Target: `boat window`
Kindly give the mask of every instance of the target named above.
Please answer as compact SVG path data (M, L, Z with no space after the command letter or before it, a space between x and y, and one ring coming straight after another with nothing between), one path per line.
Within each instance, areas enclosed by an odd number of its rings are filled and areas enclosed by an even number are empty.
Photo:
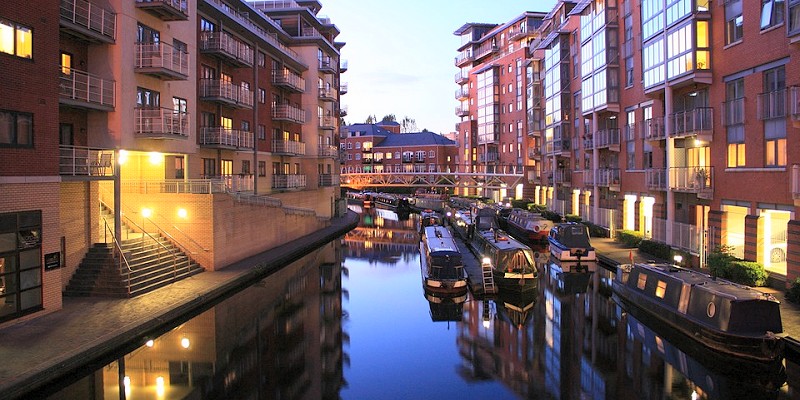
M660 281L659 279L655 295L660 298L664 298L666 290L666 282L664 281Z
M708 306L707 307L707 314L709 318L713 318L715 314L715 305L713 302L709 302Z
M639 290L644 290L645 286L646 286L647 276L648 275L643 274L639 274L638 279L637 286Z

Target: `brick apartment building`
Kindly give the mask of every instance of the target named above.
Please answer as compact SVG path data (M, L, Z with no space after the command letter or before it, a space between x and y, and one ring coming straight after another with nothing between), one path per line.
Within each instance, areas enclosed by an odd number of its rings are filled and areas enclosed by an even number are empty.
M502 164L504 137L514 125L507 110L520 108L513 101L502 97L504 90L526 87L525 100L523 162L526 173L522 194L563 214L575 214L610 229L629 229L697 256L691 262L700 263L706 252L720 245L731 245L738 257L762 263L778 282L800 276L800 223L797 216L800 194L800 168L797 142L800 138L800 76L796 59L800 34L800 1L712 2L705 0L561 1L545 15L525 13L536 28L525 48L527 73L510 73L522 83L492 77L495 103L486 102L487 71L514 71L514 64L503 58L503 49L509 48L507 28L522 24L519 17L502 25L467 24L455 33L462 37L457 64L459 134L472 140L471 152L488 155L497 147ZM487 103L500 110L500 126L490 133L485 130L494 117L485 111Z
M121 242L133 232L158 232L207 269L215 269L318 228L337 212L339 197L338 131L341 95L347 91L339 76L347 68L339 53L344 44L335 40L340 30L327 18L317 15L322 7L319 1L165 0L136 0L32 2L13 0L0 4L0 60L7 77L0 84L0 236L0 323L59 309L63 292L87 251L96 243ZM263 226L286 226L264 232Z
M342 155L342 173L432 172L444 172L455 171L459 163L457 143L443 136L432 132L400 133L397 123L384 122L377 124L354 124L341 128L340 148Z

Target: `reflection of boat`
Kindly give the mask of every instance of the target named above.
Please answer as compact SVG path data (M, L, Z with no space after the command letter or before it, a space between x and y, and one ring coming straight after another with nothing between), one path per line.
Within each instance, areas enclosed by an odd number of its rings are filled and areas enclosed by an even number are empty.
M641 321L630 314L624 314L623 319L627 324L628 340L639 343L672 367L703 390L709 398L730 399L776 398L777 393L787 378L780 362L756 365L743 363L738 359L724 356L703 346L693 346L694 341L686 340L684 335L658 321L645 315Z
M466 301L467 297L466 293L458 295L445 295L425 290L425 296L429 303L431 320L434 322L447 321L461 321L462 319L463 306Z
M537 291L516 292L510 291L501 291L495 300L498 317L515 327L520 328L526 326L532 319L535 312L534 308Z
M508 216L507 221L507 231L519 239L528 242L538 242L547 240L550 230L554 225L552 221L544 218L539 214L520 209L513 209Z
M501 292L505 290L520 291L534 290L537 286L536 282L537 272L533 252L531 248L519 242L503 231L496 227L495 211L489 208L474 208L472 213L473 217L473 225L467 232L473 234L470 243L473 250L483 261L491 264L494 281L499 287Z
M570 222L557 224L551 228L548 237L551 254L556 258L563 261L576 260L591 261L596 260L596 255L595 250L591 245L589 239L589 234L587 226L579 223Z
M779 303L774 297L751 288L720 279L716 279L701 273L669 264L635 264L619 266L613 284L613 289L618 298L633 312L641 311L657 318L707 347L721 353L754 361L771 362L782 356L783 341L776 333L782 333L782 325Z
M432 291L450 293L465 293L468 289L466 275L460 252L456 243L448 229L442 226L430 226L424 228L420 244L421 255L420 259L423 282L425 288Z
M562 261L552 258L547 265L548 271L548 275L555 280L559 290L564 293L577 294L586 292L593 273L597 270L597 263L594 261L588 262Z

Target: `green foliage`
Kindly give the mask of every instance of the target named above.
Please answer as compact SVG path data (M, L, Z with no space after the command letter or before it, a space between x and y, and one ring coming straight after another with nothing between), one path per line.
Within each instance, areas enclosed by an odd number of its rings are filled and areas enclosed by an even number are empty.
M516 200L511 200L511 205L513 208L517 208L525 210L525 209L529 209L529 202L526 200L518 200L514 199Z
M561 215L553 211L547 210L545 210L541 212L542 217L549 220L553 221L554 223L558 223L562 222L562 218Z
M733 246L723 245L718 247L707 255L706 259L706 263L712 275L719 275L718 269L723 268L737 259L732 253L733 249Z
M726 264L715 268L716 276L738 283L750 286L766 286L768 276L764 267L760 263L749 261L736 260Z
M643 252L651 255L656 258L663 260L670 260L671 253L671 249L669 245L651 240L643 239L639 244L638 249Z
M796 278L793 282L790 288L786 291L785 296L788 301L795 303L800 303L800 278Z
M545 211L547 211L546 207L542 205L538 205L534 203L529 203L527 207L528 210L535 213L541 213Z
M583 224L587 226L589 231L590 237L597 238L601 238L599 237L605 238L609 237L609 233L608 229L584 220Z
M637 231L625 230L616 230L616 236L615 241L619 242L625 245L626 247L635 248L639 246L643 239L643 235Z
M582 218L580 216L572 214L568 214L564 216L564 218L566 221L567 222L578 222L578 223L582 222Z

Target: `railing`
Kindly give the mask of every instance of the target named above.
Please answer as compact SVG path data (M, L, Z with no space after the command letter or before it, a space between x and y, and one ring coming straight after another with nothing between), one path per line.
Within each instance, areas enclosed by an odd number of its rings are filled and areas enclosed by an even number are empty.
M454 59L454 63L456 66L460 65L464 63L473 61L475 59L470 51L466 53L462 53L455 57Z
M158 43L136 43L136 57L135 68L162 68L188 77L189 69L188 63L189 59L188 52L176 48L166 43L160 42Z
M336 118L332 116L323 116L319 117L319 126L324 129L334 129L336 125Z
M59 93L61 98L73 100L113 108L115 104L115 82L112 80L107 80L86 72L70 68L63 67L59 67L59 71L61 72L60 79Z
M531 159L536 159L541 157L541 150L538 146L533 148L529 148L528 151L528 158Z
M291 154L298 155L306 155L305 147L305 143L296 141L284 140L272 140L272 152L275 153Z
M247 192L254 192L254 179L253 174L238 174L236 175L223 175L214 178L217 179L221 179L224 183L226 190L226 192L230 193Z
M60 5L60 18L85 28L91 31L96 32L113 42L115 38L116 13L97 6L85 0L61 0Z
M107 235L110 235L113 243L113 259L119 260L118 265L118 269L122 272L124 266L127 273L127 294L131 295L131 277L132 269L123 249L122 251L121 245L118 239L114 234L114 230L108 222L105 217L101 217L104 223L104 243L108 243L108 239Z
M344 72L348 70L348 60L341 60L340 58L340 64L339 62L340 67L339 68L340 72Z
M455 94L455 100L459 100L470 97L469 96L469 90L467 89L459 88L461 89L456 89Z
M176 252L166 247L162 242L158 240L145 230L144 227L138 224L126 213L121 216L126 219L128 224L130 224L140 231L142 235L141 240L142 245L145 243L146 239L145 237L149 238L159 249L158 254L158 260L160 263L162 254L162 250L167 252L169 257L171 255L173 262L173 273L174 277L177 277L177 256ZM164 231L154 223L150 223L155 227L157 231L162 232Z
M241 86L235 85L231 82L214 79L205 78L200 80L200 97L213 98L218 98L229 102L238 104L245 107L252 108L253 104L253 91Z
M336 90L332 88L320 87L318 89L318 96L320 99L324 99L335 100L337 95L337 94Z
M596 178L598 186L614 186L619 185L620 181L620 168L602 168L597 170L596 171Z
M791 89L791 116L794 121L800 121L800 86L792 86Z
M787 91L785 88L780 90L758 94L757 99L758 118L762 120L782 118L786 118L787 108Z
M288 54L297 61L300 62L298 53L279 41L276 33L272 33L268 32L250 20L250 16L249 12L240 13L236 10L230 8L230 6L221 0L206 0L217 4L224 9L235 19L252 30L259 33L261 37L270 43ZM255 7L255 3L264 3L257 1L251 1L250 4ZM269 21L275 23L272 19L267 16L264 17Z
M714 167L710 166L696 166L692 167L672 167L669 169L670 177L670 188L679 191L685 191L697 193L713 192L713 173Z
M293 174L291 175L273 175L272 186L273 189L285 189L306 188L306 175Z
M348 112L348 106L344 105L340 105L339 110L339 115L340 117L344 117L347 116Z
M467 73L458 72L457 74L456 72L454 79L456 83L460 83L469 79L469 74Z
M336 72L336 66L331 57L327 56L318 60L318 71L325 73L332 73Z
M172 8L172 9L181 13L187 15L189 14L188 9L188 0L136 0L136 4L143 3L151 3L156 4L161 3L168 7Z
M800 199L800 164L792 164L791 187L792 198L796 200Z
M220 52L224 54L233 61L239 62L248 66L253 66L254 50L248 45L238 40L228 33L223 31L209 32L201 32L200 39L200 51L209 51Z
M568 184L571 183L572 171L568 169L563 169L559 168L554 171L554 176L555 182L560 183Z
M722 121L724 126L729 126L743 124L745 121L745 98L740 98L729 101L723 102L722 114Z
M595 185L596 180L595 175L595 171L593 170L584 170L583 173L583 180L584 186L590 187Z
M469 109L468 107L456 106L455 109L455 114L458 116L462 116L469 115Z
M644 139L650 141L656 141L666 139L665 129L662 117L654 117L644 121L644 124L642 126L642 134Z
M344 82L346 83L340 83L339 87L339 91L340 95L343 95L347 93L348 91L348 83Z
M583 146L584 150L591 150L595 148L595 143L594 138L592 135L591 137L585 138L583 140Z
M221 127L201 127L200 144L203 145L218 145L250 149L254 148L254 137L253 132L232 129Z
M281 70L274 70L272 74L272 82L277 85L281 85L288 86L298 91L303 92L305 91L305 79L301 76L286 68L282 68Z
M630 123L625 126L624 131L624 140L627 141L632 141L636 140L636 128L635 123Z
M499 153L493 152L489 152L491 153L483 153L479 154L479 162L495 162L499 161ZM420 160L423 161L425 160Z
M332 145L318 145L318 157L332 158L337 159L338 157L339 151L337 147Z
M691 252L689 253L699 254L702 243L702 232L697 226L684 223L676 222L671 223L663 219L653 218L653 228L650 239L676 247ZM672 240L668 240L666 233L667 224L671 224L672 228Z
M293 122L300 123L305 123L306 115L306 111L287 104L283 104L279 105L273 105L272 116L274 119L278 119L289 120Z
M691 110L674 113L671 116L673 124L671 128L670 136L675 137L684 137L705 132L713 132L713 108L709 107L700 107Z
M333 174L320 174L319 179L318 186L322 187L326 187L339 186L340 184L340 176Z
M545 144L545 154L549 155L555 153L560 153L565 151L569 151L571 147L571 143L569 138L555 138L557 139L546 141Z
M667 178L666 169L662 168L652 168L645 170L646 178L646 185L648 189L653 190L658 190L665 191L667 188Z
M189 122L188 113L175 111L176 110L165 108L151 108L137 107L135 110L135 134L144 136L157 135L173 135L185 137L188 136L189 126Z
M110 149L101 149L78 146L64 145L59 146L59 171L60 175L69 176L95 176L110 177L114 176L115 161L114 150Z
M121 180L120 185L122 193L136 193L143 194L152 193L191 194L203 194L226 193L227 189L224 181L218 178L216 179L169 180Z
M615 147L619 150L620 140L620 129L616 128L611 128L613 129L608 129L597 131L594 138L597 148L606 148Z

